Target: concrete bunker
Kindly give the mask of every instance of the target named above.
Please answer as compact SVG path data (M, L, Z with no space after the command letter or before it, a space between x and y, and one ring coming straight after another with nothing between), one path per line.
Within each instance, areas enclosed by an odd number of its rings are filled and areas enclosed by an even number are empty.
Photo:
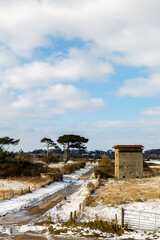
M144 148L142 145L116 145L112 147L115 148L115 177L118 179L124 179L141 178L143 175L143 154L142 152Z

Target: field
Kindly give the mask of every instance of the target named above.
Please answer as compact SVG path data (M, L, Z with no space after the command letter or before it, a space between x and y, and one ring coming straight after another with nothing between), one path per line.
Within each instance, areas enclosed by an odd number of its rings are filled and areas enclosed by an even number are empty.
M97 202L101 202L102 204L107 205L109 204L113 206L113 205L117 205L129 203L134 202L144 202L150 200L150 199L155 200L160 198L160 190L159 192L160 186L160 176L155 177L139 179L135 179L119 181L115 181L111 180L107 183L107 182L97 192L96 196L94 196L93 201L95 205Z

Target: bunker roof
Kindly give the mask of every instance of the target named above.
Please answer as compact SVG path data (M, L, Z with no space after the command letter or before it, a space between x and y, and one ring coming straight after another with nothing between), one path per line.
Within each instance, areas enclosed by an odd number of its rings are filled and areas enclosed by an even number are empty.
M142 145L115 145L112 147L116 149L119 148L117 149L126 148L144 148L144 146Z

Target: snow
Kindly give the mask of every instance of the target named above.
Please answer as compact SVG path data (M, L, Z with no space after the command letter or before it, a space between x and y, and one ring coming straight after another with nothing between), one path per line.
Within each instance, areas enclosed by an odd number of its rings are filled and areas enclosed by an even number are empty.
M82 172L82 169L76 171L70 174L65 174L63 175L65 179L66 178L70 178L77 179L77 175L79 177L85 174L86 171L87 172L93 168L93 166L85 166L84 170L85 168L85 173L83 170Z
M60 168L60 169L64 166L64 162L60 162L58 163L52 163L48 164L48 167L51 168Z
M95 215L97 215L98 219L110 221L115 219L115 214L117 214L118 222L119 226L121 223L121 209L122 207L129 210L134 211L140 211L154 213L160 213L160 200L153 201L151 200L144 202L135 202L127 204L119 205L115 207L109 206L104 205L100 203L95 207L85 207L83 214L83 218L82 215L78 215L82 217L78 221L95 221ZM55 207L49 210L47 213L48 216L51 216L52 220L55 222L60 219L60 220L67 221L69 218L70 213L75 211L79 214L79 206L84 200L87 193L87 183L92 180L87 180L89 181L84 182L78 191L72 194L67 200L62 202ZM104 233L98 230L93 230L86 228L80 228L80 236L88 235L86 236L93 235L93 233L97 233L104 239L117 239L116 240L133 238L134 239L160 239L160 232L156 230L156 234L152 231L145 231L139 230L131 232L125 231L122 236L117 236L116 234L112 234ZM73 229L68 228L66 235L74 235L77 228ZM59 224L52 224L53 228L58 229L65 229ZM114 181L109 181L106 184L114 183ZM57 218L58 215L58 220Z
M144 162L148 163L153 163L159 165L160 165L160 161L156 160L151 160L147 161Z
M9 190L13 189L15 191L28 188L30 185L30 187L34 187L35 186L31 183L24 181L7 180L6 179L4 180L5 179L0 179L0 190Z
M22 233L30 231L33 232L31 231L36 232L37 232L45 230L47 227L46 226L42 226L32 225L27 224L27 225L18 226L16 229L17 229L17 231Z
M5 215L10 212L17 211L19 210L30 206L39 200L40 200L48 196L53 194L59 190L62 189L68 185L69 183L61 181L62 182L55 182L43 188L37 190L31 193L26 194L15 198L13 198L10 200L6 200L1 202L0 207L0 216Z
M0 216L6 215L6 214L10 212L14 212L19 210L30 206L34 204L34 203L47 197L54 194L56 192L63 189L75 181L77 181L78 177L84 174L90 170L92 168L90 167L85 167L71 174L72 179L70 179L70 180L64 177L64 179L63 181L55 182L49 185L35 191L31 193L28 193L24 195L21 195L21 196L3 201L1 201L0 208Z
M56 163L52 163L48 164L48 167L51 168L62 168L64 166L64 162L60 162ZM98 161L96 162L87 161L86 164L86 166L93 166L91 167L96 166L98 165ZM75 163L75 161L71 161L71 160L66 163Z
M65 221L67 221L69 218L70 212L74 213L74 211L79 212L79 207L81 203L81 206L84 201L88 192L87 186L88 182L92 181L93 182L97 180L95 179L89 179L89 180L84 182L78 191L71 195L71 197L70 195L66 201L62 202L47 212L47 216L51 216L51 217L54 222L57 221L57 216Z
M87 166L83 169L79 170L74 173L64 176L64 181L56 182L49 185L31 193L26 194L10 200L2 201L0 205L0 215L4 215L9 212L16 211L29 206L40 200L45 198L50 195L51 195L59 190L64 188L73 183L82 184L78 191L74 193L65 200L58 204L47 212L43 217L51 216L55 223L57 219L62 219L65 221L69 219L70 212L75 212L80 213L79 206L83 203L88 192L87 185L89 181L96 181L93 177L86 181L83 179L78 179L78 177L89 171L93 167ZM160 213L160 200L153 201L151 200L146 202L135 202L116 206L106 206L99 202L98 206L92 207L85 207L84 212L78 216L82 217L80 221L89 221L95 220L95 215L97 215L99 219L106 220L115 220L115 214L117 214L118 222L120 225L121 217L121 207L132 211L134 210L139 211L156 213ZM150 232L149 231L145 232L141 230L130 232L125 231L123 235L119 236L115 234L104 233L99 230L92 230L88 228L76 227L78 228L67 228L67 233L63 233L63 235L90 236L95 234L99 234L100 239L115 239L119 240L132 238L137 240L141 239L141 240L149 238L150 239L160 239L160 232L156 231L156 233ZM46 229L45 235L49 239L50 235L48 231L47 232L48 227L44 226L39 226L31 224L19 226L15 227L19 233L29 232L40 232ZM4 226L0 226L0 232L10 235L12 235L12 229L8 227ZM59 224L53 224L53 228L57 229L61 229L63 227ZM118 184L113 181L109 181L105 184ZM79 233L75 231L79 228Z

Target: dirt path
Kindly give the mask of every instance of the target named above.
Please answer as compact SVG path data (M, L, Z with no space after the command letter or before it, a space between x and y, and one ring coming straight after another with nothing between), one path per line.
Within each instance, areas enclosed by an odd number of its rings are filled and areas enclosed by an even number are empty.
M55 206L60 202L69 196L77 190L79 189L82 184L82 179L86 180L90 177L93 172L93 170L92 170L81 177L80 176L80 181L72 184L67 187L66 188L61 190L49 197L45 199L40 201L31 207L22 210L18 212L12 213L10 213L4 216L0 217L0 225L2 225L5 227L10 229L11 233L10 235L8 234L0 234L0 239L7 240L35 240L44 240L48 239L44 234L40 234L35 232L27 233L29 232L25 233L22 234L17 232L16 227L16 226L20 226L31 223L37 224L40 220L44 213ZM53 236L53 240L57 240L62 239L57 236ZM70 238L66 237L63 239L72 239Z

